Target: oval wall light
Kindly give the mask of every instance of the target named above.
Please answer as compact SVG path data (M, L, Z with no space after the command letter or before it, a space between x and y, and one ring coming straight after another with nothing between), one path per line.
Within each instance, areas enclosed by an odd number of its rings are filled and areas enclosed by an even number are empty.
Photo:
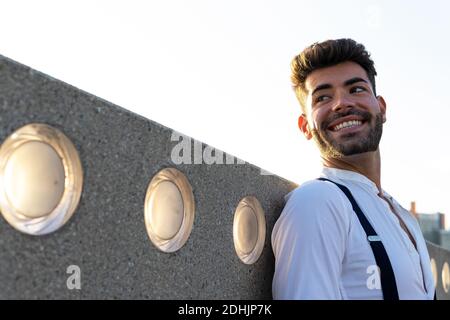
M432 274L433 274L433 278L435 287L437 286L438 275L437 266L434 258L431 258L430 262Z
M445 262L442 269L442 273L441 275L443 288L446 294L447 293L448 293L450 289L450 275L449 264L446 262Z
M252 264L256 262L260 256L264 247L266 228L265 217L264 212L258 200L252 196L247 196L240 201L235 211L233 225L233 237L235 250L239 258L246 264Z
M68 221L75 211L81 196L83 180L82 166L77 152L71 141L60 131L45 124L29 124L17 130L6 139L0 149L0 209L3 216L9 224L19 231L33 235L41 235L50 233L58 229Z
M191 186L184 174L174 168L167 168L158 172L152 179L148 186L144 206L144 215L145 223L148 235L153 244L159 249L164 252L174 252L181 248L186 242L191 232L193 226L195 211L195 207L194 198Z

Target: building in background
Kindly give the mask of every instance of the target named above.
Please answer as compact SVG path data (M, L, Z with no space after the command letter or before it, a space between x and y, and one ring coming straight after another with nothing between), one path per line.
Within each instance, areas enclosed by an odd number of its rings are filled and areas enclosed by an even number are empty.
M440 233L440 242L441 240L440 246L447 249L448 250L450 250L450 230L441 230Z
M433 243L443 247L450 250L450 231L445 229L445 214L437 212L438 213L417 213L415 201L412 201L410 211L417 219L425 239Z

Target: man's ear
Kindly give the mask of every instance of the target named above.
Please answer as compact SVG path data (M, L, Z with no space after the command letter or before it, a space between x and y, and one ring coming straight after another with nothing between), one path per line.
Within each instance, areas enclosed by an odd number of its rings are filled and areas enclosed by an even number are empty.
M380 96L377 96L378 103L381 111L383 122L384 124L386 121L386 103L383 97L379 95Z
M307 140L310 140L312 138L312 134L308 125L308 123L307 118L305 114L301 114L298 119L298 126L300 130L305 136Z

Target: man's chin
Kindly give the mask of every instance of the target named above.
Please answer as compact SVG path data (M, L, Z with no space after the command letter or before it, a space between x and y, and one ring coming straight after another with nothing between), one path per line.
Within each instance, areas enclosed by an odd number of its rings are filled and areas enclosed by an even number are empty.
M355 145L351 146L347 146L343 148L337 148L335 151L343 157L348 157L360 155L362 154L374 152L378 150L378 147L370 147L366 145Z
M370 147L367 143L368 143L368 137L362 137L359 132L350 132L340 136L336 139L328 134L324 135L314 134L313 136L316 143L322 155L328 157L337 159L341 159L345 157L349 157L359 155L367 152L371 152L376 150L379 146L373 147L375 146Z
M377 151L375 150L379 148L371 148L367 145L361 144L361 141L355 142L346 141L346 142L338 144L330 144L328 143L326 148L322 148L322 154L333 158L340 159L347 157L355 156L369 152Z

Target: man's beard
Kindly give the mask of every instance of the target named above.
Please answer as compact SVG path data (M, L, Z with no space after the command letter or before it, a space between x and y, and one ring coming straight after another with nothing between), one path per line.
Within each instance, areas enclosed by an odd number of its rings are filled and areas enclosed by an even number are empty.
M312 129L311 132L321 152L322 156L333 158L341 158L343 157L377 150L381 139L383 122L381 113L376 115L373 122L373 116L367 112L355 110L351 110L348 112L334 117L323 122L320 129ZM356 115L362 117L369 127L369 132L366 136L362 136L358 139L352 139L354 140L345 142L346 137L347 139L362 133L350 133L342 136L341 139L344 143L339 143L331 137L331 132L327 129L332 121L350 115Z

